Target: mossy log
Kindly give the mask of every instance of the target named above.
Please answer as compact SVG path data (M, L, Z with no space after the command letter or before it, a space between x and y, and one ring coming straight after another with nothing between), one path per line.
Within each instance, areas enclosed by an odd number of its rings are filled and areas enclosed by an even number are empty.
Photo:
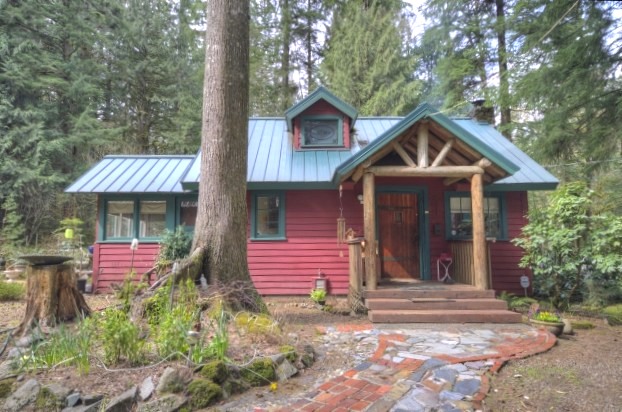
M77 288L72 266L65 264L47 265L28 266L27 271L27 304L24 318L16 332L16 336L21 336L28 333L33 326L39 326L44 328L54 326L59 322L71 320L79 316L88 316L91 311L82 295Z

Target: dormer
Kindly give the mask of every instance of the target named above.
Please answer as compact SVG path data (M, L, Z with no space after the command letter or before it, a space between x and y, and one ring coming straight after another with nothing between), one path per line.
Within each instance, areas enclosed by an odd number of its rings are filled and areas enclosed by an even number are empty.
M293 136L293 142L295 150L337 149L350 149L350 134L359 113L354 108L331 93L325 88L320 86L308 96L287 110L285 114L288 130Z

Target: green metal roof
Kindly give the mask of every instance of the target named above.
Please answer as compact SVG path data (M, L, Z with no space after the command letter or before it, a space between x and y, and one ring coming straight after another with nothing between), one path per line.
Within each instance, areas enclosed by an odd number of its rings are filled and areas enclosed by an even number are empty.
M285 113L285 117L287 122L288 130L293 131L293 119L302 113L318 101L324 100L348 116L352 120L350 126L353 127L356 121L359 112L353 107L340 99L322 86L320 86L305 98L290 108Z

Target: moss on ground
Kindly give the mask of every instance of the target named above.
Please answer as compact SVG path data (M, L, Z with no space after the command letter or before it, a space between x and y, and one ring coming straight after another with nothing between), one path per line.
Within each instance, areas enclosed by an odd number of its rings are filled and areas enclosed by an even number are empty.
M260 386L267 385L276 380L276 375L274 365L271 359L267 358L259 359L252 362L252 363L241 370L242 377L253 386Z
M294 347L290 345L284 345L280 347L280 353L284 355L287 360L293 364L296 360L298 356Z
M222 390L220 386L208 379L199 378L192 381L188 386L187 391L190 398L190 404L193 409L199 409L204 408L217 401L222 397Z
M15 378L9 378L11 379L7 379L0 381L0 399L3 399L9 396L12 392L13 385L16 380Z
M209 362L203 366L200 372L201 376L214 382L220 384L224 382L229 376L227 368L224 362L220 360L216 360Z

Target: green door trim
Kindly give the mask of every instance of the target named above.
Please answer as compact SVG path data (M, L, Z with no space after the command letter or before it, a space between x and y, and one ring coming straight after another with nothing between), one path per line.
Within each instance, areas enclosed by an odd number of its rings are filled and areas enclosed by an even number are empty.
M376 236L378 241L379 232L378 195L380 193L412 193L417 195L417 200L419 235L420 272L421 276L421 280L431 280L430 258L429 227L428 188L423 186L409 186L378 186L375 195Z

